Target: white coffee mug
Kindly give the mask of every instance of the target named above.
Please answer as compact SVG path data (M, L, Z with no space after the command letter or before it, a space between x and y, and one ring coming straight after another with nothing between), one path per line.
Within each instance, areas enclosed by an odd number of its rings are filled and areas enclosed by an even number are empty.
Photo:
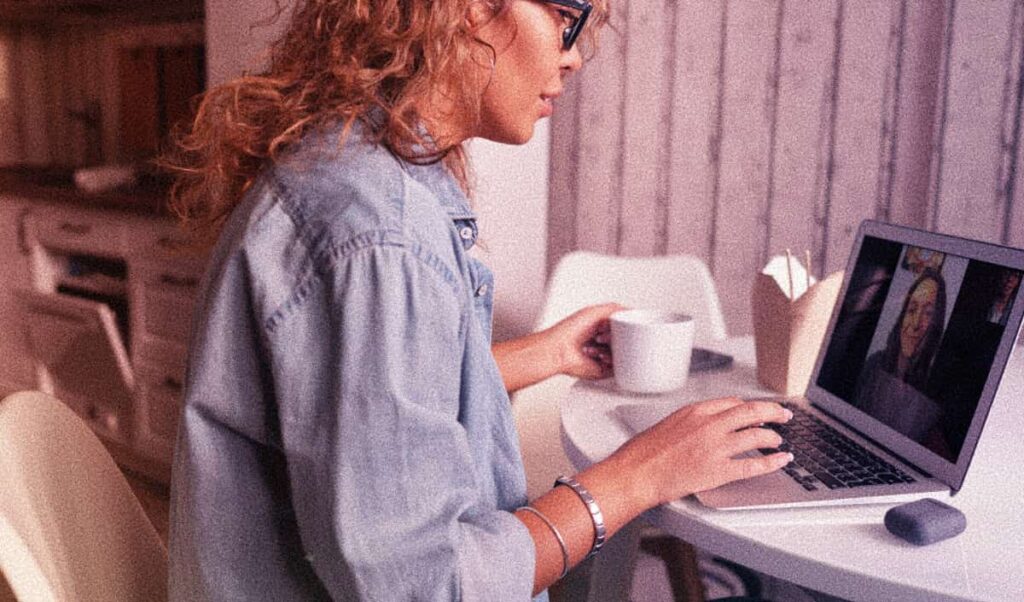
M615 381L619 388L626 391L642 393L659 393L681 388L685 383L688 375L694 336L695 324L691 316L676 312L646 309L635 309L616 312L610 316L611 342Z

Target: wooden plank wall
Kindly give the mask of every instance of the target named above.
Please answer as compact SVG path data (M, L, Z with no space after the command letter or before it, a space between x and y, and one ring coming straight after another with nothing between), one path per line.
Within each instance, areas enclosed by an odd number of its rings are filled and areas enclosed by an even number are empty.
M52 23L0 24L0 60L3 64L5 90L0 90L0 108L5 109L0 121L4 129L0 138L0 162L53 166L79 166L136 159L129 149L121 149L120 106L124 102L136 106L147 101L142 97L155 93L155 80L149 82L149 90L125 90L124 99L119 94L121 81L118 60L125 49L139 48L154 55L158 46L165 47L168 54L185 53L181 60L167 62L165 66L180 66L185 71L201 72L196 48L204 43L203 27L196 23L142 24L111 20L70 18ZM145 129L146 124L133 124L138 129ZM168 81L165 85L174 86L181 82ZM193 90L198 82L188 81ZM142 83L144 77L140 75L134 79ZM144 132L137 137L153 136ZM135 68L128 75L138 75Z
M84 120L101 120L100 105L104 75L101 65L100 28L96 26L59 27L6 25L0 28L4 51L3 58L8 77L5 126L0 154L6 162L45 165L79 165L99 162L101 158L99 144L99 122L90 128Z
M614 3L613 31L606 31L598 55L571 81L552 122L551 189L548 266L569 250L584 249L631 256L688 253L703 257L715 273L730 333L750 333L750 283L767 258L788 249L811 252L814 271L825 273L843 268L858 222L872 218L1024 246L1024 148L1021 142L1024 87L1024 0L901 0L659 0Z

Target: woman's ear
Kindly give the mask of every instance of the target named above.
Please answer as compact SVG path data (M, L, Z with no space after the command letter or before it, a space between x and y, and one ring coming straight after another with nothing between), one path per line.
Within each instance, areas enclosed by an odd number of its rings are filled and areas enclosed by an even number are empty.
M487 0L472 0L467 8L466 17L466 21L470 28L474 30L483 26L495 16L497 9L494 5L494 3Z

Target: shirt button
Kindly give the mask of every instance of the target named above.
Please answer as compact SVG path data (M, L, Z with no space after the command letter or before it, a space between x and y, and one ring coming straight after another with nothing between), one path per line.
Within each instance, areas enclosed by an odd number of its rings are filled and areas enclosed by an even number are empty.
M472 227L467 226L460 229L460 235L462 239L467 240L472 240L474 233Z
M490 289L487 283L483 284L477 289L476 294L479 297L487 295Z

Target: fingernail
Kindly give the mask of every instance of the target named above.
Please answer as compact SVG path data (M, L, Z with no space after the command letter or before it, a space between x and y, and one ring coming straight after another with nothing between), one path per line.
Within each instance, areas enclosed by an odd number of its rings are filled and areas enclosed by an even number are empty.
M792 419L793 417L793 413L791 410L787 409L784 408L784 414L785 418L787 421Z

